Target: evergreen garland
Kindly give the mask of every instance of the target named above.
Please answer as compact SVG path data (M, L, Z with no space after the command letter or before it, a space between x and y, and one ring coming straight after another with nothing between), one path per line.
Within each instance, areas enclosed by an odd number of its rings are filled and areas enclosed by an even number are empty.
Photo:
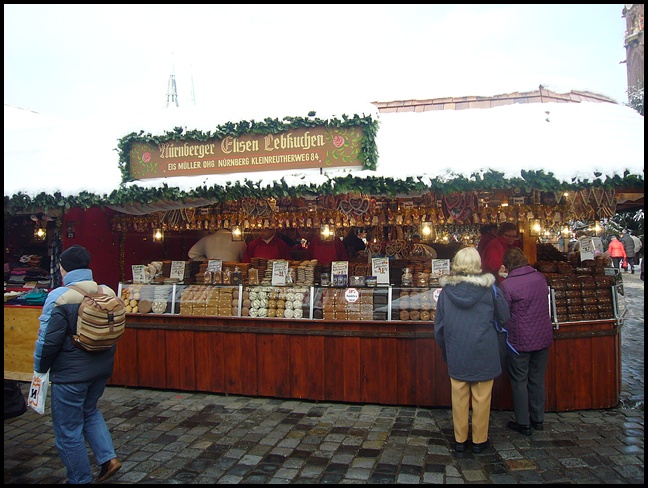
M350 173L343 176L331 177L322 185L308 184L289 186L283 178L275 181L269 186L262 187L260 183L248 180L229 182L224 185L202 186L186 191L165 184L157 188L145 188L137 186L122 187L106 196L81 191L78 195L64 197L58 192L54 194L42 193L33 197L20 193L4 198L5 213L13 214L60 209L102 207L109 205L150 204L165 200L185 202L195 199L208 199L215 203L246 198L257 198L312 197L345 194L351 192L359 192L367 195L395 197L405 195L414 195L430 192L446 195L458 192L489 191L522 187L542 191L574 191L589 187L643 191L643 178L634 175L616 176L612 178L566 182L560 182L551 173L547 174L542 171L522 171L522 177L506 179L501 172L489 171L479 175L474 174L469 178L457 175L433 178L429 183L421 177L398 180L379 176L357 177Z

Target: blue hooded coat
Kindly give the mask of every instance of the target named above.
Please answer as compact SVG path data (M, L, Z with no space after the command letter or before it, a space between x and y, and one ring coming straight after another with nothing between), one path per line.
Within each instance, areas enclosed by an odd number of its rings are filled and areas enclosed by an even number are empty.
M466 382L488 381L502 375L501 365L498 338L494 323L494 317L502 324L508 321L510 317L509 307L502 293L498 292L496 298L493 288L495 277L489 273L478 275L455 275L445 276L440 279L440 284L443 288L438 297L434 329L436 341L448 366L449 377Z

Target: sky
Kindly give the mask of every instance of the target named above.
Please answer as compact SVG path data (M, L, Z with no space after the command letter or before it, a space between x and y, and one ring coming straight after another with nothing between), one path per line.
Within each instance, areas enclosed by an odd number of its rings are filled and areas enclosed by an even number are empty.
M120 116L125 118L165 108L170 75L174 73L180 106L195 106L232 121L245 120L249 113L273 116L279 106L285 115L304 116L310 110L347 103L468 96L484 96L537 89L539 85L563 93L572 90L593 91L625 104L627 83L623 38L625 27L621 4L587 5L201 5L4 5L4 100L7 105L72 120Z

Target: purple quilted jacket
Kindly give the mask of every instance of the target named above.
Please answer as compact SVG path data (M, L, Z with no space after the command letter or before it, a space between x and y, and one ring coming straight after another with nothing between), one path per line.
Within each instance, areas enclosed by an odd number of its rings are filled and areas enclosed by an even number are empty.
M510 307L511 317L505 326L509 333L509 341L518 352L533 352L549 347L553 340L553 326L551 320L549 307L548 286L545 276L530 265L526 265L511 271L508 276L500 285L501 290Z

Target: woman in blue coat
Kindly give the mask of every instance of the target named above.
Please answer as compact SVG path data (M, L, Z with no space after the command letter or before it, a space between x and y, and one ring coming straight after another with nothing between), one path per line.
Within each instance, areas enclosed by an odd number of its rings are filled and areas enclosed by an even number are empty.
M451 262L451 275L441 277L440 284L443 288L438 297L434 329L436 341L448 366L452 392L452 411L456 452L465 451L469 430L469 409L472 401L472 452L480 453L489 447L488 433L493 380L502 373L500 362L498 339L493 320L497 319L501 323L508 321L510 316L508 304L501 293L494 294L495 276L490 273L482 273L480 255L474 247L466 247L458 251Z
M544 275L530 266L524 253L519 248L512 248L504 254L503 263L508 272L508 276L500 285L502 292L510 307L511 317L505 326L509 333L508 340L519 354L508 354L508 368L512 389L515 420L508 422L507 427L527 436L532 435L532 427L537 430L543 430L545 395L545 375L548 359L548 350L553 341L553 329L549 309L549 293L547 281Z

